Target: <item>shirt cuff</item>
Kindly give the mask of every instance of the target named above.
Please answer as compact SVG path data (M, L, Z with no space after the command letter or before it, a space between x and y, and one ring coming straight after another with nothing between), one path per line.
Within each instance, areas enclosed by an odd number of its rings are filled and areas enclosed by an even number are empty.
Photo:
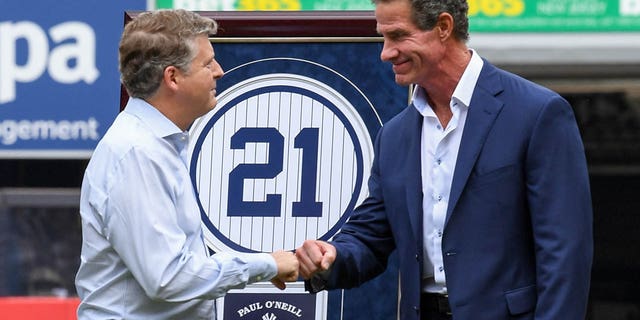
M265 281L269 281L274 278L277 274L277 266L274 258L270 254L266 253L253 253L249 254L241 253L237 253L239 258L246 262L249 279L248 283L251 283Z

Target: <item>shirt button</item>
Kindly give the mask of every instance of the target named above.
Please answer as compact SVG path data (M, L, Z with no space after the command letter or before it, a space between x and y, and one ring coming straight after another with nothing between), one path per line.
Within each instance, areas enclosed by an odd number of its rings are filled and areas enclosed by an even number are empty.
M441 201L442 200L442 196L440 195L438 195L437 198L438 201Z
M441 266L437 269L441 272L443 271L443 266Z
M441 165L441 161L442 163L441 159L437 159L436 163L438 164L436 165Z

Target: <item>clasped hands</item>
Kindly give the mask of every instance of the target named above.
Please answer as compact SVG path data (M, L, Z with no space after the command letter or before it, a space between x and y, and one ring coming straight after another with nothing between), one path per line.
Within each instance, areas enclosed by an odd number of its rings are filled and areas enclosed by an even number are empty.
M326 242L319 240L306 240L302 245L293 252L281 250L271 253L276 262L278 273L271 281L276 287L282 290L286 288L285 282L292 282L297 281L299 276L306 280L321 272L328 270L336 258L336 250L334 246Z

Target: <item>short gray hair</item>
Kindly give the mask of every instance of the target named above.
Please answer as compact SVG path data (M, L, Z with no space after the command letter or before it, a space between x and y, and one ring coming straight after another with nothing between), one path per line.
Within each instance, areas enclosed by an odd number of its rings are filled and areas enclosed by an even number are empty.
M164 10L145 12L139 15L126 25L119 46L119 68L121 75L121 81L130 96L138 98L147 98L155 94L160 85L165 67L174 66L188 73L190 64L197 54L195 40L200 35L208 36L217 33L217 24L214 20L206 18L187 10L178 9L176 10Z

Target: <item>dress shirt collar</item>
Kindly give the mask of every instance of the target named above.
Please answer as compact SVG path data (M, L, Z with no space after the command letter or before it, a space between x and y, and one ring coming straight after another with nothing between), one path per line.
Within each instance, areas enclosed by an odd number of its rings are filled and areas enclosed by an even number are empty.
M172 121L167 118L157 109L142 99L136 98L130 98L124 111L134 116L147 125L154 134L155 135L160 138L165 138L179 133L183 133Z
M480 56L473 49L469 49L472 55L470 61L462 75L461 78L456 87L453 94L452 99L468 107L470 106L470 102L481 71L484 63ZM415 84L412 100L414 106L423 116L427 110L426 110L429 105L427 101L425 89Z

